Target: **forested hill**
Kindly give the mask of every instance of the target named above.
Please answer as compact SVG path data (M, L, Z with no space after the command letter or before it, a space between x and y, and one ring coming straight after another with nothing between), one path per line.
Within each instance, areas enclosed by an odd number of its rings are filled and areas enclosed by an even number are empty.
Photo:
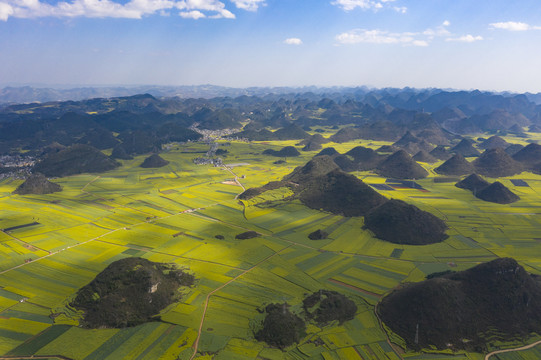
M127 153L145 153L164 142L193 140L198 137L186 129L196 124L200 129L243 129L235 136L251 140L287 139L293 125L297 135L315 126L348 127L339 131L330 141L339 142L360 139L372 139L396 141L402 137L408 144L396 143L409 152L428 151L427 143L435 145L447 145L462 135L486 132L519 134L523 131L537 131L541 125L541 106L530 100L536 98L530 95L498 94L476 91L462 91L452 92L440 90L390 89L370 90L363 88L314 89L310 92L275 93L258 96L249 95L216 97L209 99L202 98L158 97L147 93L124 97L107 97L73 101L15 104L6 106L0 110L0 154L23 150L37 150L55 143L66 147L78 142L102 149L113 148L117 143L130 144L142 136L151 138L147 147L141 151L126 148ZM263 90L243 89L249 94ZM208 87L220 94L219 88Z

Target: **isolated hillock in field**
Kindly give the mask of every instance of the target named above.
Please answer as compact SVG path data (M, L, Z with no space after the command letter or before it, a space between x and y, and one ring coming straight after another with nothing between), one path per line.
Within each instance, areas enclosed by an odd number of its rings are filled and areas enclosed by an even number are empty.
M125 258L112 263L100 273L90 283L79 289L75 298L69 305L84 312L84 318L82 325L88 328L121 328L133 326L155 320L160 311L170 304L178 299L178 288L194 285L194 276L169 264L157 263L141 258Z
M271 304L266 306L263 312L266 314L262 324L261 329L255 332L254 336L256 340L265 342L269 345L276 348L283 349L296 343L299 343L302 338L306 336L306 323L314 321L319 327L323 327L336 320L340 324L353 319L357 310L357 305L351 300L344 295L335 291L326 290L322 289L307 296L303 301L300 316L290 311L290 305L286 303L280 304Z
M311 240L322 240L327 238L328 237L328 233L320 229L317 230L309 234L308 237Z
M456 187L472 191L475 194L481 190L489 186L491 184L485 180L480 176L476 174L471 174L462 180L456 183L455 185Z
M357 311L357 307L355 303L344 295L334 291L324 290L320 290L310 295L303 300L303 308L308 319L314 319L321 327L333 321L337 321L342 324L346 321L353 319Z
M306 334L306 326L304 321L298 316L290 311L287 303L282 304L273 304L267 305L265 309L266 315L261 329L255 333L255 340L266 342L269 345L277 348L282 349L299 342Z
M420 150L420 151L416 153L413 157L413 160L417 162L433 163L437 161L437 159L424 150Z
M388 157L377 166L376 170L381 176L399 179L420 179L428 176L428 172L420 165L414 161L408 153L403 150L399 150Z
M62 187L59 185L50 181L42 174L38 173L34 173L27 178L23 183L19 185L13 193L21 195L32 194L37 194L39 195L48 194L61 191Z
M445 175L463 175L475 172L474 171L474 166L469 162L460 154L456 154L434 170L438 173Z
M447 160L452 157L452 155L443 145L439 145L429 152L430 155L437 159L443 160Z
M161 156L157 154L153 154L146 158L145 159L140 165L140 167L145 168L159 168L165 166L169 164L169 161L165 160Z
M475 149L473 145L473 141L468 139L464 138L455 146L449 151L452 153L459 154L465 157L469 157L478 156L480 155L480 152L476 149Z
M488 149L502 148L503 149L507 148L510 144L506 141L500 137L496 135L495 135L485 140L480 144L479 143L479 148L487 150Z
M516 337L526 338L532 334L541 332L541 285L538 277L527 273L513 258L501 258L471 268L467 270L444 275L421 282L407 284L384 297L377 308L380 317L389 328L405 340L408 347L417 350L434 346L439 349L450 348L455 351L463 349L469 351L486 352L488 342L507 340Z
M524 147L524 148L513 155L513 159L523 164L527 167L530 168L535 165L541 162L541 145L531 143Z
M313 209L321 210L349 217L354 216L363 216L371 210L387 201L387 199L355 176L336 170L315 178L301 185L301 190L293 190L298 192L298 197L303 204Z
M509 204L520 200L520 197L512 192L500 182L497 181L474 194L478 198L485 201L497 203L502 204Z
M243 240L255 238L260 236L260 234L255 231L247 231L236 235L235 238L235 239L239 240Z
M278 157L295 157L300 155L300 152L293 146L287 146L277 151L272 149L267 149L263 151L263 154Z
M34 172L39 172L49 177L61 177L83 173L99 173L109 171L121 165L105 155L100 151L93 147L81 144L77 144L69 147L56 153L51 153L41 161L34 167Z
M365 227L370 230L380 239L398 244L419 245L425 245L440 242L448 238L445 233L447 226L444 221L432 214L400 200L391 199L380 206L374 209L365 216Z
M506 153L504 149L500 148L486 150L481 156L474 160L472 164L475 166L476 172L483 175L495 178L499 177L510 176L521 173L523 170L523 166Z

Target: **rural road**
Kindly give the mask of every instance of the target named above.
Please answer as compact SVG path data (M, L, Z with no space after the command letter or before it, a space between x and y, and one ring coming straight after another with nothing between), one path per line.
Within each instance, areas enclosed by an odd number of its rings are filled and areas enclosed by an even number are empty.
M485 356L484 360L488 360L494 355L500 354L503 353L520 351L529 349L541 344L541 340L538 341L531 344L516 348L510 349L499 350L489 353Z

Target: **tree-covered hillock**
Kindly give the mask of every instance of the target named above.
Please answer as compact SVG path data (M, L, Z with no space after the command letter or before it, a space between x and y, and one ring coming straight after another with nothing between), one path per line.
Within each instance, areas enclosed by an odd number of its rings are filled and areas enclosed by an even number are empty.
M50 181L42 174L38 173L31 174L21 185L20 184L14 192L12 193L21 195L32 194L37 194L41 195L44 194L48 194L61 191L62 187L59 185Z
M514 337L526 338L532 334L541 332L541 285L538 277L527 273L513 258L502 258L478 265L464 271L445 274L421 282L407 284L395 290L381 300L377 308L380 317L387 326L405 340L408 347L416 350L432 347L457 351L463 349L470 351L486 352L488 342L500 341Z
M159 168L165 166L169 164L169 161L168 161L164 159L158 154L154 154L144 159L143 163L140 164L140 167L145 168Z
M310 295L303 300L303 307L308 319L313 319L321 326L329 323L333 321L337 321L341 324L354 318L357 308L356 303L346 297L346 296L335 291L324 290L320 290Z
M269 304L265 309L266 316L263 322L263 326L259 331L255 333L255 338L259 341L264 341L269 345L281 349L283 349L294 344L299 342L306 334L306 326L304 321L297 315L291 312L287 303L282 304Z
M146 322L155 320L160 311L179 298L179 288L193 285L195 280L194 276L169 264L156 263L142 258L126 258L112 263L100 273L91 282L80 289L70 305L75 308L84 312L83 326L90 328L121 328L138 325Z
M432 214L416 207L403 201L393 199L374 209L365 216L365 227L370 230L380 239L397 244L420 245L430 244L440 242L444 240L448 237L445 232L448 228L444 221Z

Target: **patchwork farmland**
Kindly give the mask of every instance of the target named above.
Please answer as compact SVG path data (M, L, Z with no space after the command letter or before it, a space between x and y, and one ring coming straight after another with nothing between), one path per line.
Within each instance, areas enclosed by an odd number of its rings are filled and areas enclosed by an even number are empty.
M450 182L434 181L443 178L433 171L444 161L422 165L431 175L415 182L418 186L405 186L370 172L353 173L386 197L403 200L444 219L449 226L448 239L440 243L422 246L398 245L379 240L363 227L363 218L347 218L308 208L299 201L281 201L290 194L283 190L271 191L247 201L236 199L243 190L234 180L235 174L244 188L261 186L272 180L278 180L309 160L317 152L303 152L300 157L292 157L282 164L274 164L275 158L261 154L264 149L295 145L294 141L228 143L226 164L242 164L229 168L192 164L193 151L206 151L208 145L201 143L180 145L160 155L170 164L158 169L140 169L143 157L123 161L121 168L98 175L77 175L52 180L63 187L63 191L47 195L12 195L21 180L3 179L0 186L0 353L11 357L60 356L72 359L282 359L482 359L481 354L440 352L426 353L403 352L399 347L404 341L383 327L373 310L380 298L402 283L418 281L435 272L466 269L476 264L501 257L513 257L531 273L541 274L541 176L527 172L498 180L521 197L520 201L507 205L484 202ZM124 329L85 329L78 326L82 315L69 306L77 290L88 283L109 264L122 258L135 256L158 262L172 263L193 273L197 280L195 285L184 292L180 301L161 311L161 321ZM358 308L353 320L320 327L311 322L301 343L281 351L254 339L254 332L263 320L260 310L270 303L287 302L294 309L300 309L305 296L320 289L337 290L354 300ZM375 149L388 142L357 141L335 145L341 153L360 145ZM536 359L538 348L518 353L498 354L499 359ZM322 240L310 240L307 235L317 229L323 229L329 236ZM243 240L235 239L236 235L250 230L259 233L259 237ZM491 348L512 347L517 343L492 343Z

